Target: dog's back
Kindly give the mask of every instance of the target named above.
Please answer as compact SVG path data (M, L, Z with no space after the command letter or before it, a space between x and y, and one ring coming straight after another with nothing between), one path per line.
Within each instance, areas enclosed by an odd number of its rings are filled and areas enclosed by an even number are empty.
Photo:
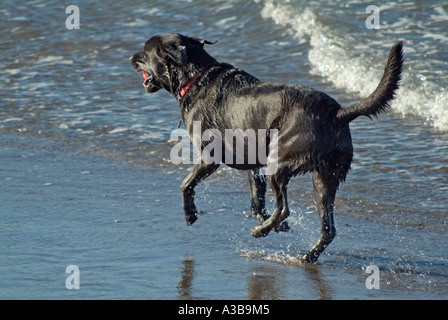
M353 158L353 149L349 126L349 122L362 115L370 117L384 112L389 106L388 101L392 100L399 83L403 61L402 42L397 42L391 50L383 76L376 90L367 99L343 109L333 98L324 93L305 86L262 82L248 73L229 64L222 64L215 66L216 72L208 84L205 78L206 86L198 86L204 90L195 95L191 115L207 125L203 129L212 128L220 130L224 133L224 129L229 128L264 130L268 133L272 129L278 130L278 162L288 167L292 175L303 174L307 172L323 172L337 176L339 181L344 181ZM240 169L248 169L248 166L234 166ZM265 153L269 153L268 147Z

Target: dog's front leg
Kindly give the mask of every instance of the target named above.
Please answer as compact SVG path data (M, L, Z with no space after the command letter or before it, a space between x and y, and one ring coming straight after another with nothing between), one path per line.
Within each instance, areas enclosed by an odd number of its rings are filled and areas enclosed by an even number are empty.
M183 207L186 221L188 225L192 225L197 219L198 210L196 208L194 201L194 190L195 186L214 172L215 172L220 165L215 163L209 164L201 163L195 165L192 170L188 175L183 182L181 186L181 190L183 198Z
M260 172L257 168L252 170L248 171L248 174L251 192L251 213L254 218L262 224L266 220L270 217L266 214L265 205L266 181L266 176L260 174Z

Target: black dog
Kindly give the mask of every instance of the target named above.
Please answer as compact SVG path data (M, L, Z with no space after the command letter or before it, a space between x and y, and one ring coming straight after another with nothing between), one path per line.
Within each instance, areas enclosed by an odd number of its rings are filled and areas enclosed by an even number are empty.
M396 43L391 50L383 76L378 86L370 96L358 103L342 108L336 101L326 94L301 85L276 84L263 82L242 70L225 63L220 63L208 54L203 47L214 42L176 34L162 34L150 38L146 43L143 51L136 54L131 58L134 70L144 73L145 80L143 84L147 92L152 93L164 88L178 100L183 120L191 138L193 131L193 121L200 121L201 133L211 128L225 134L225 129L258 130L257 140L263 140L258 146L256 161L249 162L247 153L244 162L220 160L231 167L242 170L248 170L251 190L251 214L262 224L251 230L254 237L266 236L272 228L277 231L288 228L284 221L289 215L287 199L287 184L292 176L311 172L316 204L321 222L321 234L316 245L306 254L297 258L302 261L315 262L336 235L333 217L333 206L338 185L344 181L353 157L353 149L349 127L349 122L360 116L376 116L387 110L401 79L403 59L402 42ZM181 186L185 216L188 226L195 222L198 212L194 203L194 187L215 171L220 165L218 160L208 164L203 161L194 167ZM276 207L270 217L265 211L266 178L274 194ZM275 160L274 172L265 176L260 173L260 168ZM246 154L250 149L246 138L244 146ZM202 151L211 142L201 142ZM260 160L263 154L267 157L268 163ZM271 132L278 133L273 138ZM260 131L266 134L260 137Z

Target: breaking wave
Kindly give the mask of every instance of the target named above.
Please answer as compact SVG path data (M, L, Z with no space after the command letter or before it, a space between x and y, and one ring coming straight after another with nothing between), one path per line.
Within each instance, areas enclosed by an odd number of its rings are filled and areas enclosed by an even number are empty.
M261 14L264 19L270 19L282 26L301 43L309 44L308 58L310 63L310 72L333 84L336 88L365 97L375 89L380 80L389 50L395 41L403 40L405 45L405 64L402 85L392 106L395 111L405 115L413 115L421 117L425 123L444 131L448 131L448 82L446 75L448 68L448 11L442 4L424 5L426 12L421 12L422 6L417 1L404 3L390 3L380 7L380 28L376 30L368 30L365 24L367 16L365 4L354 2L348 4L337 1L322 4L317 1L298 2L265 0L255 0L261 7Z

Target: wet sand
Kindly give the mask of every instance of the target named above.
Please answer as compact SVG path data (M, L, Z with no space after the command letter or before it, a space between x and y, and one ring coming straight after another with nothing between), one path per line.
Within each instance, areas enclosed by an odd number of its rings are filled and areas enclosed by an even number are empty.
M316 227L315 216L303 214L292 219L293 232L286 234L273 234L259 241L250 237L250 229L255 223L246 217L247 198L225 187L227 171L219 174L198 193L198 204L206 211L192 227L187 227L183 219L179 186L184 172L168 171L91 154L46 140L10 135L1 135L1 236L2 248L0 258L0 299L232 299L446 299L448 295L446 265L409 259L408 263L381 256L381 244L377 244L376 253L362 248L362 242L348 236L359 222L349 217L339 217L339 240L320 258L318 265L299 265L292 260L293 252L307 249L302 244L294 245L300 233ZM66 289L66 281L70 274L65 272L68 265L77 265L80 271L80 289ZM366 273L366 269L371 263L379 266L379 289L368 289L365 282L372 273ZM374 228L376 223L364 219L362 229ZM213 201L206 195L213 191Z

